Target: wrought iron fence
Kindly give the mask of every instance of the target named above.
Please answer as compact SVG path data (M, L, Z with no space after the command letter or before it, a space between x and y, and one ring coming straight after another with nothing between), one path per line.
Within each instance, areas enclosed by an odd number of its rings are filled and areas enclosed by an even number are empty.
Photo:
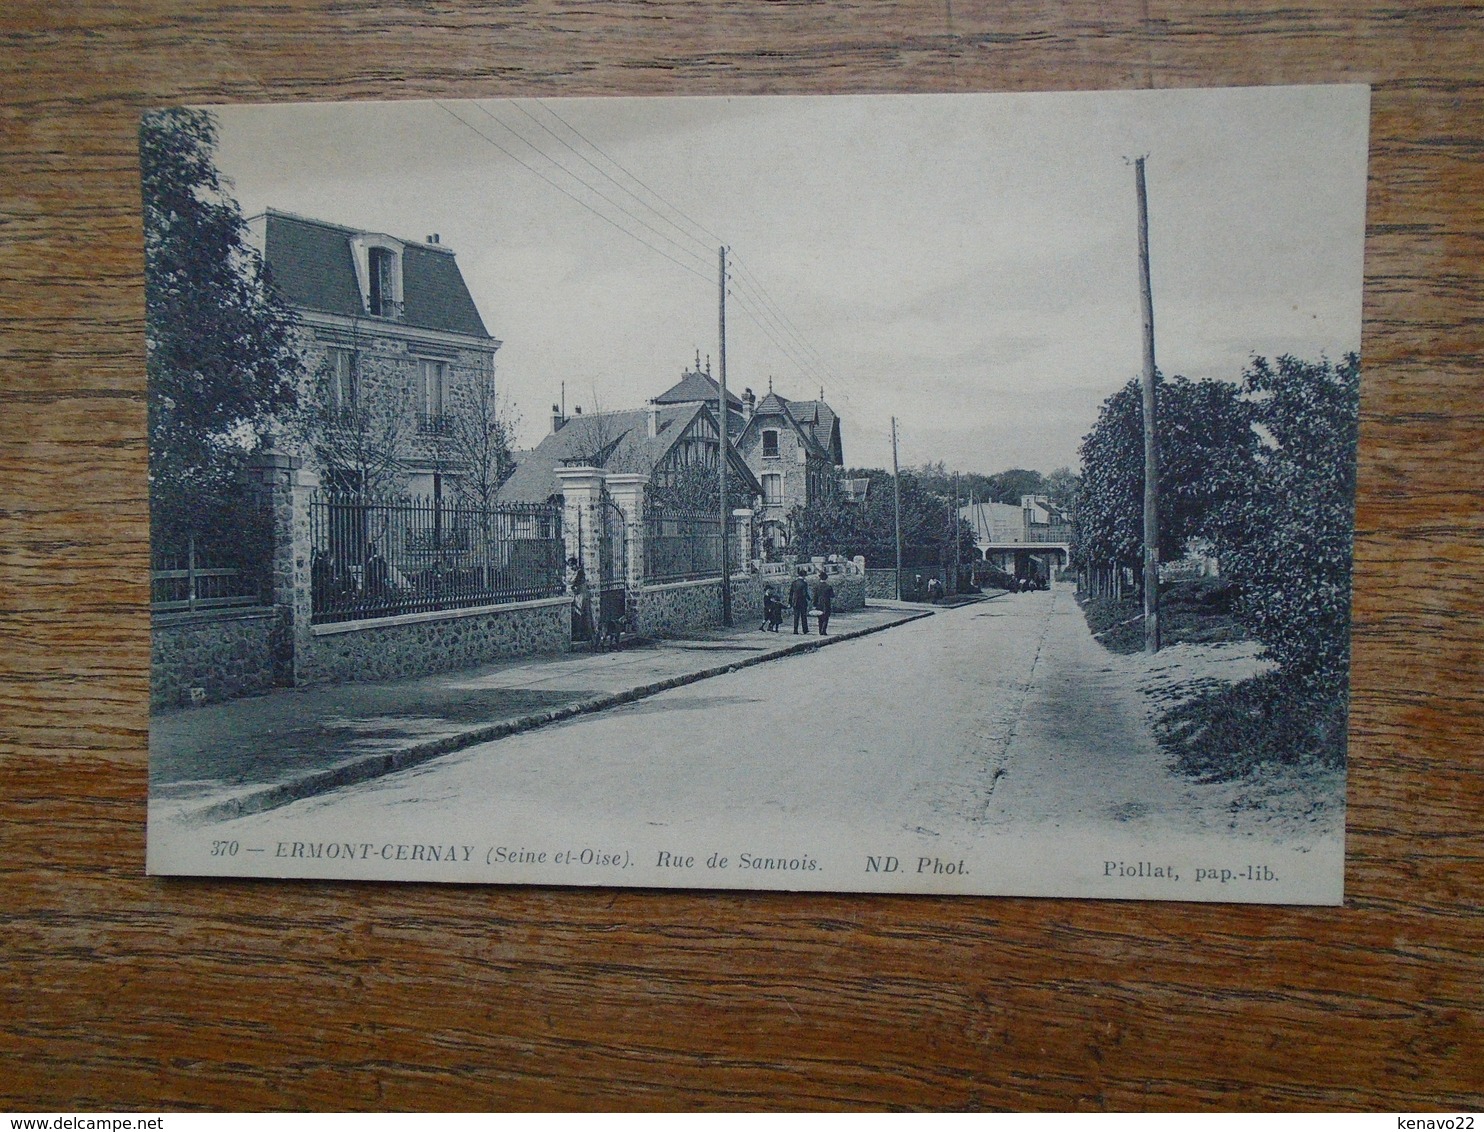
M719 577L722 559L722 544L720 520L716 515L675 510L660 510L646 514L645 551L645 580L655 582L690 580L709 577Z
M258 573L242 568L240 553L202 546L194 536L189 536L185 547L155 551L153 555L151 578L151 607L156 612L173 612L218 609L258 604L263 600Z
M563 590L563 549L560 507L543 504L498 504L489 508L466 506L442 497L377 498L322 492L311 500L313 622L324 623L507 603L559 595Z

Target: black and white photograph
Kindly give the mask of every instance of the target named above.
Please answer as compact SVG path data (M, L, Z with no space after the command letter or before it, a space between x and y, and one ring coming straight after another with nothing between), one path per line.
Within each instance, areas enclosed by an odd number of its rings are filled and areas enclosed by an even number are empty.
M146 113L140 127L146 309L151 567L149 871L158 875L1327 904L1343 901L1351 585L1370 89L1362 85L1012 94L586 98L175 107Z

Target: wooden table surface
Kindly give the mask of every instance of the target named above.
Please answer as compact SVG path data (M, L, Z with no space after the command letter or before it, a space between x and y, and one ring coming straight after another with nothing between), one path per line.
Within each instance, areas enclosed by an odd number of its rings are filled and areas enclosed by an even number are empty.
M1478 1109L1484 1096L1481 1026L1481 562L1484 204L1484 10L1476 3L1112 0L1101 2L474 2L470 0L10 0L0 12L0 562L0 886L0 1107L32 1109L611 1107L1295 1108ZM880 898L145 879L144 866L148 645L142 263L135 134L142 109L181 102L627 93L971 91L1317 82L1373 83L1347 903L1335 909L1004 899Z

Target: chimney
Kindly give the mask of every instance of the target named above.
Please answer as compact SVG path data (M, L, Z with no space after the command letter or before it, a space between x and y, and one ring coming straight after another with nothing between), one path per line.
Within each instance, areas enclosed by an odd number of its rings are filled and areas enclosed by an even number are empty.
M565 421L559 405L553 403L552 408L552 433L558 433L565 423Z
M428 236L426 242L431 245L439 245L441 242L439 233L433 233Z
M646 408L647 410L647 433L648 437L653 438L657 436L658 432L658 406L655 400L651 399L647 402Z
M742 412L744 423L750 422L755 413L756 401L756 397L750 387L745 388L741 399L742 403Z

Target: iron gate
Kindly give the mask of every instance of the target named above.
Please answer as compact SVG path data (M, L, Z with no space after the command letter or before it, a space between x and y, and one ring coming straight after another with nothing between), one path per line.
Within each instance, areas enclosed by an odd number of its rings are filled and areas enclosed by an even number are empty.
M628 604L627 575L627 516L605 489L600 496L598 509L599 523L599 568L597 582L597 640L600 645L608 641L616 642L624 631L633 632L635 628Z

